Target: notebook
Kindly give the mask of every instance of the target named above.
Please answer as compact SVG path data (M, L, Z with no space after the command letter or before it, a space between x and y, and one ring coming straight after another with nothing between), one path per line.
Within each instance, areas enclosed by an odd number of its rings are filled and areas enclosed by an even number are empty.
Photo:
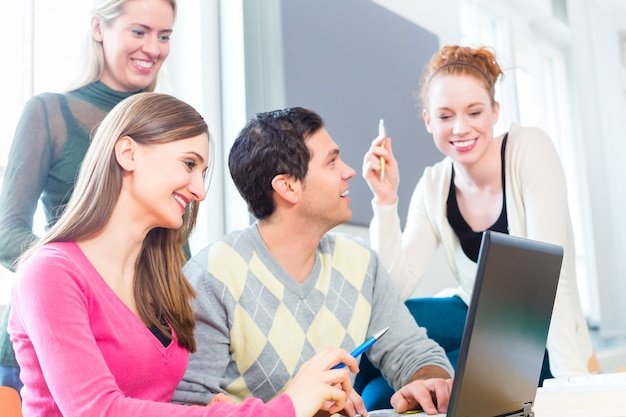
M479 254L476 280L469 308L447 414L439 414L444 417L487 417L516 416L531 417L546 346L547 337L563 256L563 247L491 231L486 231L483 235ZM398 416L390 410L370 411L371 416ZM412 412L412 416L427 416L422 412Z

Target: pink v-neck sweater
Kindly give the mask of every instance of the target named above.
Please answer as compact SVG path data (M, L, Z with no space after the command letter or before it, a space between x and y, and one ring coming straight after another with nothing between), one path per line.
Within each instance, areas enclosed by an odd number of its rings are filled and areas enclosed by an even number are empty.
M25 385L22 391L24 415L29 416L169 416L295 416L292 403L286 394L267 404L255 398L239 406L220 404L209 407L185 406L168 403L184 373L188 362L188 351L173 341L165 348L136 315L121 301L96 271L75 242L49 244L30 257L20 268L12 300L13 309L9 324L9 329L21 370L21 378Z

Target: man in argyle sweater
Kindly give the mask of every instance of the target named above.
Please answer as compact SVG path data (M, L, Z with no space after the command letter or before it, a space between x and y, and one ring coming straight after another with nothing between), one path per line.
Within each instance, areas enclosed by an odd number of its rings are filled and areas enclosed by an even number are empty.
M232 177L257 222L245 229L231 233L200 251L186 264L184 272L198 293L195 303L197 352L191 355L187 372L174 397L174 401L207 404L216 393L223 400L240 402L251 395L269 401L283 391L304 362L325 346L335 346L352 350L368 337L389 326L389 331L367 352L368 356L397 390L390 403L399 411L421 407L433 414L446 411L451 387L453 370L442 348L429 338L423 328L418 327L374 252L362 243L349 236L328 231L351 218L348 181L356 173L339 157L339 149L326 130L319 115L302 107L257 114L240 133L230 152L229 165ZM344 411L345 415L367 414L359 394L353 393Z

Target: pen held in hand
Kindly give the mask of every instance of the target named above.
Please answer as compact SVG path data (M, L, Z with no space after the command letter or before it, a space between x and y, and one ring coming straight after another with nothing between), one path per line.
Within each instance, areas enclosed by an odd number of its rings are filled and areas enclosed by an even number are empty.
M383 180L385 175L385 160L383 156L379 157L380 165L380 179ZM386 133L383 119L380 119L379 124L379 136L385 137ZM385 147L385 143L383 139L380 145L383 149Z
M362 344L357 347L351 352L351 357L352 355L355 359L367 350L385 333L386 333L389 328L389 326L376 334L372 336L365 340ZM338 364L330 369L337 369L342 368L346 366L343 362Z

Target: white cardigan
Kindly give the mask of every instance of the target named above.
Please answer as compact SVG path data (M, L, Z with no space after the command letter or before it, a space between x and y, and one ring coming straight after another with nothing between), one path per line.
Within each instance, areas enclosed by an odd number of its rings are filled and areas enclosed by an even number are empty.
M542 130L513 124L509 132L505 153L505 185L508 222L510 235L557 244L564 247L564 258L547 342L551 371L555 377L588 374L588 361L594 352L580 302L575 273L575 254L572 228L568 205L566 180L561 163L551 140ZM458 238L448 222L446 206L451 177L452 162L448 157L426 169L411 198L405 230L401 231L397 205L373 205L374 216L370 228L371 245L378 252L383 263L389 270L394 282L405 298L410 297L427 268L438 246L442 245L450 268L459 285L455 291L468 305L474 284L477 265L464 254Z

